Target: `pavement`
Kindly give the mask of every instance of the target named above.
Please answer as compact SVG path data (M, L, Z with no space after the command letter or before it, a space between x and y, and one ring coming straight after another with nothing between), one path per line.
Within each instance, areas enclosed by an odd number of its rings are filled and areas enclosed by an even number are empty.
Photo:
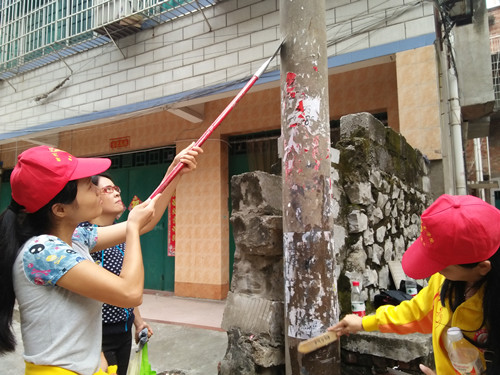
M149 360L152 369L159 375L218 375L217 366L224 356L227 346L227 333L220 327L225 306L225 301L218 301L177 297L170 293L146 290L140 310L142 317L152 326L153 334L148 344ZM22 356L23 351L19 320L19 313L15 309L13 325L18 343L16 352L0 357L0 374L5 375L19 375L24 374L24 362ZM132 348L131 359L135 353L135 343Z

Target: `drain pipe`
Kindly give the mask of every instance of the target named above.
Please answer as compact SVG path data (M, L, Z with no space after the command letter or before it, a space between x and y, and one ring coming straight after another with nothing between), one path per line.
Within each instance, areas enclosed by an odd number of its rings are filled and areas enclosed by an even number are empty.
M465 171L462 138L461 115L461 110L459 102L458 85L457 73L453 64L450 61L450 66L448 70L448 74L450 113L450 123L452 142L452 150L453 162L455 169L455 187L457 195L467 195L466 186ZM453 42L453 35L450 33L450 54L453 54L454 43Z
M481 139L479 138L474 138L473 143L474 141L474 154L476 170L476 181L479 183L484 181L483 174L482 156L481 143ZM483 200L485 200L485 189L480 187L479 192L479 197Z

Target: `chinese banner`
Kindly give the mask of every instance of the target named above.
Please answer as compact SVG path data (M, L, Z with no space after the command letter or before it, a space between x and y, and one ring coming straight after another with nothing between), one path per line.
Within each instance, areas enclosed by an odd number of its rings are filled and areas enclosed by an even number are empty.
M131 211L134 207L142 202L137 195L134 195L134 196L128 207L128 210Z
M174 194L171 198L168 210L168 256L175 256L175 241L176 219L176 198Z

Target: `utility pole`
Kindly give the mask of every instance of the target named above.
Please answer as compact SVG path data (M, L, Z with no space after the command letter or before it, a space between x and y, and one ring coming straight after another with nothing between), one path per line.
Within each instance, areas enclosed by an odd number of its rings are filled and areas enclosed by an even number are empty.
M338 305L336 293L335 264L333 245L333 224L331 212L330 153L330 140L325 5L325 0L280 0L280 30L285 41L281 51L281 93L282 113L281 118L283 149L282 169L283 187L283 231L285 294L285 340L286 374L300 375L305 374L340 374L340 355L338 341L314 352L304 355L297 353L297 346L301 341L324 333L328 327L338 321Z

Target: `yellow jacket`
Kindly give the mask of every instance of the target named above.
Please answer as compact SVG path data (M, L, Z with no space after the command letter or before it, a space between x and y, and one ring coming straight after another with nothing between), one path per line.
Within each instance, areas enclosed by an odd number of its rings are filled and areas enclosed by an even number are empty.
M364 331L377 331L389 333L407 334L420 332L427 334L432 333L432 338L436 370L438 375L446 375L456 373L448 357L445 345L447 329L452 326L459 327L466 336L477 342L484 342L487 337L487 332L482 326L483 318L483 307L484 285L470 298L463 303L453 313L447 303L445 308L441 305L440 293L441 287L445 279L440 273L432 276L429 281L429 285L421 290L412 300L406 301L397 306L388 305L379 307L373 315L365 316L362 321ZM483 354L480 350L483 363L484 364Z

